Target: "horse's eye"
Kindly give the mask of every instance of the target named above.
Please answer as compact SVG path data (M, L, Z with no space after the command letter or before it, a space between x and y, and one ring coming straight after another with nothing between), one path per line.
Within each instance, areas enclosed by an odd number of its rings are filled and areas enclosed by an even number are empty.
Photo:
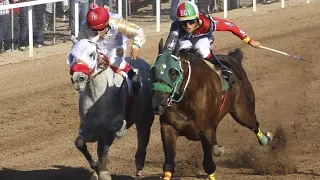
M171 69L170 68L169 73L171 76L175 76L177 73L175 69Z
M95 53L90 53L89 57L94 60L95 58Z
M170 80L174 82L178 79L176 79L177 77L177 71L174 69L170 69L168 73L169 73Z

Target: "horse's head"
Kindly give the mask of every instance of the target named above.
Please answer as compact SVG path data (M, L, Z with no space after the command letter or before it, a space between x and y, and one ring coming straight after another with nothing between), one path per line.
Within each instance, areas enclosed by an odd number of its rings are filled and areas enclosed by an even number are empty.
M86 85L89 81L89 79L93 72L97 69L98 61L98 57L99 55L97 51L96 41L95 37L93 40L83 39L79 41L75 41L70 53L69 53L67 58L67 62L69 65L70 69L71 81L74 87L77 91L82 91L85 89Z
M175 53L167 49L163 51L162 38L159 44L159 54L156 61L155 65L151 68L150 73L153 84L152 96L153 104L153 110L155 114L163 114L165 107L170 106L175 96L180 95L180 86L183 72L181 67L181 63L179 59L174 55Z

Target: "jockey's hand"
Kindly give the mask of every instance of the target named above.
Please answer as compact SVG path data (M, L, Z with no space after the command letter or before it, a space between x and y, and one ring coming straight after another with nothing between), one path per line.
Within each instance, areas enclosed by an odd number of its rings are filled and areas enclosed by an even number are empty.
M137 59L139 55L139 51L140 49L136 47L132 47L131 50L131 54L130 54L132 59L135 60Z
M256 48L260 48L261 45L259 41L252 40L251 42L251 46Z

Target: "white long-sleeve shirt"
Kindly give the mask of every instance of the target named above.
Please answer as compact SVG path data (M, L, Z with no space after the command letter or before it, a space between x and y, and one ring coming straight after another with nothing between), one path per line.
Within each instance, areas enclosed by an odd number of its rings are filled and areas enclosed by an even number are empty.
M146 40L146 38L142 28L134 24L130 23L117 14L109 12L110 16L109 22L110 28L105 37L106 38L100 39L98 40L97 45L99 49L103 54L107 54L113 49L120 46L125 50L127 49L126 44L126 43L128 39L132 39L133 41L133 46L140 48L142 47ZM86 22L83 22L81 26L78 38L78 40L88 38L86 39L91 39L97 35L97 33L88 28Z

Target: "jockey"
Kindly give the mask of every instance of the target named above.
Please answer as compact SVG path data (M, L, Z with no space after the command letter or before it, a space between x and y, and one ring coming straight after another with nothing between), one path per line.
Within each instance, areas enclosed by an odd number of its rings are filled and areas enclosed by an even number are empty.
M206 15L199 13L198 8L195 4L189 1L187 1L178 5L177 12L177 19L172 23L170 31L165 46L165 48L173 50L178 40L180 49L188 49L195 48L202 55L205 60L207 60L216 66L221 72L224 76L227 81L231 80L232 72L217 59L214 55L211 49L214 40L213 33L215 31L230 31L237 36L242 40L247 43L254 47L259 47L261 46L260 42L252 39L242 30L238 28L235 24L229 21L208 15Z
M112 67L118 69L121 74L132 82L133 91L136 95L139 91L140 86L140 81L135 72L131 68L129 64L124 59L125 53L127 49L126 43L129 38L133 40L131 48L131 56L134 61L138 58L140 48L142 47L146 40L146 38L142 28L132 23L130 23L125 20L117 14L113 13L109 13L108 10L103 7L96 5L98 4L90 3L90 8L87 14L86 21L82 23L79 34L78 39L91 39L99 35L99 39L97 42L97 46L100 53L107 57ZM131 86L131 83L127 84Z

